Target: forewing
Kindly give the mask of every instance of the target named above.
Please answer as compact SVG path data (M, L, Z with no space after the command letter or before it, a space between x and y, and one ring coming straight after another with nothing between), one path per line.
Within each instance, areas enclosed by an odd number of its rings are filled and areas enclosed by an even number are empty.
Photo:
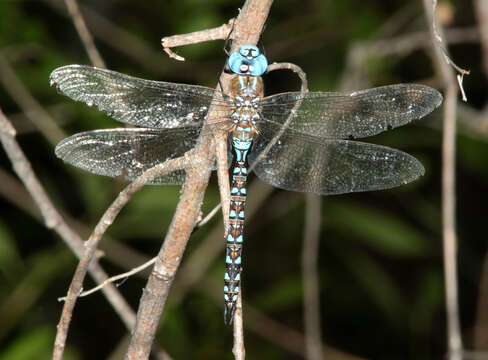
M390 128L394 128L404 125L413 120L418 119L428 114L442 103L442 95L436 90L427 86L416 84L397 84L349 93L319 92L302 93L298 92L285 93L271 96L264 99L262 108L263 122L262 126L266 126L266 122L270 122L275 125L283 125L290 115L294 113L289 128L301 133L323 138L337 138L341 139L366 137L375 135Z
M206 115L215 92L214 90L206 87L140 79L112 71L83 65L68 65L54 70L50 75L51 84L55 84L58 90L62 93L77 101L82 101L90 106L95 105L101 110L107 112L110 116L119 121L137 126L155 128L173 128L185 126L200 126ZM225 102L217 101L221 106L226 107Z
M325 195L386 189L395 187L412 181L424 174L424 169L421 163L409 154L387 147L371 144L345 140L314 138L297 133L293 134L288 130L270 150L265 158L257 163L254 170L258 177L264 181L276 187L291 191L308 192ZM267 133L261 133L257 138L249 155L251 164L265 148L273 134Z
M112 177L123 176L129 180L134 180L146 170L167 160L181 156L187 151L194 147L197 139L199 130L195 128L186 128L163 131L156 131L151 129L127 128L88 131L76 134L61 141L55 148L56 155L68 163L93 173ZM149 184L180 184L184 182L185 173L182 169L152 180Z

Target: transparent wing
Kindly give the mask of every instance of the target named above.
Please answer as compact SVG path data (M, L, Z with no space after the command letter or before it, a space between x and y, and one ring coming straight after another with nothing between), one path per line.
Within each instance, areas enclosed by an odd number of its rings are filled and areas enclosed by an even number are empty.
M134 180L146 170L169 159L181 156L187 151L194 147L200 130L196 128L188 128L174 129L166 131L138 128L121 129L117 128L82 132L62 140L55 148L56 155L68 163L96 174L114 177L122 175L129 180ZM184 170L178 170L162 177L154 179L150 184L180 184L184 182L185 174Z
M398 127L428 114L441 104L442 96L438 91L427 86L416 84L398 84L353 92L348 94L329 92L314 92L308 93L292 92L275 95L265 98L262 105L262 114L265 120L276 125L284 124L296 104L301 104L294 110L295 114L289 128L301 133L324 138L336 138L341 139L366 137L375 135L388 129Z
M107 112L110 116L119 121L137 126L155 128L173 128L185 126L201 126L214 96L215 90L205 87L147 80L136 78L112 71L83 65L68 65L54 70L50 76L51 85L55 84L60 92L77 101L82 101L90 106L95 105L101 110ZM226 108L227 104L223 101L217 101L222 107Z
M395 187L413 181L424 174L424 168L418 160L406 153L387 147L371 144L345 140L315 138L301 134L287 131L271 149L265 158L258 163L254 169L258 177L264 181L276 187L287 190L313 193L327 195L385 189ZM274 133L267 131L261 133L256 139L249 156L251 165L256 158L265 148Z

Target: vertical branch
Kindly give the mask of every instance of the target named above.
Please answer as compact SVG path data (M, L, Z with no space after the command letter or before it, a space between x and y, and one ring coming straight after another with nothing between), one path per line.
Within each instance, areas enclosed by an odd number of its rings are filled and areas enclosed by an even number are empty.
M142 296L138 310L136 324L125 359L147 359L168 294L170 288L188 240L200 212L200 208L209 177L211 161L215 152L214 145L209 136L204 136L195 148L195 153L202 157L197 167L187 169L187 182L183 187L181 197L174 216L155 265ZM272 2L271 0L247 0L234 24L239 31L233 35L233 50L244 44L256 44L263 28ZM225 90L229 80L228 75L222 74L220 81ZM211 106L207 117L211 119L214 111L219 111ZM238 336L243 338L242 330Z
M305 333L305 343L307 359L316 360L322 359L322 352L320 316L319 278L317 269L318 263L318 253L321 218L321 197L315 194L306 194L306 203L305 224L302 255L302 280L304 288L304 311ZM297 65L290 63L275 63L268 66L268 72L283 69L291 70L300 78L301 84L301 92L304 93L308 92L308 81L305 72ZM293 119L294 110L289 117L282 128L284 130ZM298 109L302 101L298 101L295 105L294 109ZM280 133L272 140L279 139ZM273 142L271 141L266 148L268 149ZM259 155L264 155L266 150Z
M434 44L435 62L445 87L445 98L443 118L442 173L442 205L444 273L446 300L448 357L452 360L459 360L462 356L462 344L459 315L458 302L457 273L457 247L455 213L456 200L455 195L455 160L456 148L455 143L456 135L457 83L452 69L446 59L446 53L441 47L440 43L444 37L442 30L435 22L435 12L436 0L424 0L424 7L432 40Z
M233 323L234 331L234 342L232 351L236 360L245 360L245 349L243 331L242 306L242 288L238 295L238 299ZM238 334L238 336L235 335Z
M482 50L483 62L482 62L485 74L485 76L488 76L488 1L484 0L475 0L474 3L475 7L475 11L477 18L481 44Z
M479 351L484 350L484 351L488 350L488 313L486 305L488 298L488 254L485 254L481 274L480 285L479 283L478 301L474 331L474 350ZM482 50L482 61L485 76L488 76L488 1L484 0L474 0L475 12L477 18L480 37L480 41Z
M302 280L304 288L304 310L306 358L310 360L318 360L322 359L322 347L321 338L319 288L318 263L319 238L321 221L321 197L315 194L306 194L306 201L305 224L302 254Z
M61 360L63 356L65 345L73 311L78 297L82 290L83 282L92 262L99 244L103 235L119 213L135 193L141 189L144 185L151 180L168 172L183 168L186 159L182 158L176 158L155 166L146 171L122 191L106 211L98 223L90 237L85 244L85 248L82 256L74 274L64 304L56 335L53 353L53 360ZM131 322L129 328L133 327Z

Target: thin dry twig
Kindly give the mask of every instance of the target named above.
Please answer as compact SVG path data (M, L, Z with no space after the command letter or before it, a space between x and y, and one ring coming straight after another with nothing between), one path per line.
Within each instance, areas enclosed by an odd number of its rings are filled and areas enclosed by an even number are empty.
M306 359L305 344L305 340L302 334L298 331L274 320L262 313L251 305L244 302L243 304L246 309L246 329L253 332L265 339L280 346L291 353ZM323 354L323 359L346 360L362 360L359 357L346 353L327 345L323 345L321 349ZM205 294L212 298L215 302L220 302L221 298L216 290L219 286L217 282L207 279L203 279L199 285L199 289Z
M215 149L217 161L217 172L220 197L220 206L222 209L224 228L224 238L227 238L230 221L230 186L228 170L227 145L227 138L228 134L221 131L218 131L215 135L215 141L216 145Z
M457 83L453 72L446 59L446 50L442 48L442 28L436 25L435 16L436 0L424 0L424 7L435 51L435 61L445 86L444 119L444 124L442 154L442 207L443 229L444 274L446 297L448 354L450 360L460 360L462 356L462 341L460 327L458 303L457 272L457 241L455 215L455 155L456 149L455 145L456 131L457 93Z
M122 54L135 61L144 69L163 75L167 73L168 69L160 65L164 57L159 52L155 51L143 41L139 38L117 25L82 3L80 9L82 14L86 20L87 25L91 30L96 38L103 42L108 46L118 51ZM46 4L57 11L60 15L69 17L65 7L59 0L41 0Z
M131 276L146 269L155 263L157 257L155 257L150 260L139 266L127 272L122 273L111 277L107 279L102 283L97 286L92 288L92 289L81 292L78 297L84 297L94 293L109 284L122 279L126 279ZM67 297L60 297L57 301L65 301Z
M195 227L194 231L197 230L207 224L218 212L219 209L220 211L221 203L220 203L214 207L203 219L199 221L199 222Z
M209 268L214 261L221 253L225 246L225 242L222 241L222 234L225 230L219 225L214 228L211 232L199 245L192 253L179 271L179 280L173 289L172 296L173 301L178 302L182 299L187 291L198 283L206 273ZM271 186L255 180L249 187L249 200L246 206L246 219L252 221L259 208L269 196L272 192L274 188Z
M172 159L162 164L157 165L145 172L123 190L114 201L104 214L96 226L92 234L86 243L84 252L75 272L66 297L56 336L53 354L53 360L62 359L70 322L72 314L77 298L81 292L84 279L87 272L91 264L100 240L107 229L113 222L120 211L135 193L141 189L147 182L157 177L169 172L184 168L186 164L186 156L180 158Z
M268 153L276 143L287 128L294 117L294 112L300 105L302 101L300 99L295 105L281 129L273 138L266 147L256 158L249 168L248 172L250 173L254 168ZM266 72L270 72L278 70L290 70L296 73L301 80L301 91L304 92L308 91L308 82L306 78L306 75L302 69L297 65L292 63L283 62L281 63L274 63L269 65ZM226 192L221 190L221 195L223 199L220 204L216 205L204 219L199 222L196 228L199 228L209 221L223 205L230 203L222 194ZM227 217L224 209L224 219Z
M321 217L321 197L315 194L306 194L306 201L305 224L302 254L302 279L304 290L304 311L305 343L307 356L306 358L312 360L318 360L322 359L321 323L320 308L318 264Z
M322 359L322 350L320 316L319 279L317 267L318 265L318 253L321 218L321 197L315 194L306 194L306 222L304 230L304 236L302 254L302 281L304 285L304 312L306 359L317 360ZM290 63L274 63L267 70L272 71L284 69L291 70L297 74L301 81L301 93L308 93L308 83L305 72L297 65ZM293 119L293 115L294 111L292 111L290 117L285 123L285 128ZM298 101L294 108L297 109L300 105L302 101Z
M65 222L53 205L33 171L29 162L15 140L15 131L8 120L0 109L0 139L5 150L10 159L14 169L40 210L43 218L47 227L54 230L65 242L70 247L77 257L81 258L84 250L84 244L82 240ZM132 328L135 322L135 314L122 296L115 287L110 285L102 289L105 295L128 329ZM95 260L89 270L91 275L98 284L102 282L108 277ZM159 359L170 359L164 351L160 349L156 353Z
M168 55L169 57L179 61L185 61L185 59L172 51L171 48L177 47L209 41L222 40L228 39L234 25L235 19L230 19L228 23L215 28L198 31L182 35L175 35L162 38L161 42L163 49Z
M97 49L94 43L92 36L87 27L76 0L65 0L66 6L71 17L75 27L78 33L87 52L90 59L94 66L101 68L105 68L106 67L105 63Z
M442 30L438 26L434 16L433 20L432 25L433 32L432 33L434 42L436 42L439 49L446 64L451 65L458 73L456 76L458 86L464 102L468 101L463 87L463 81L464 75L469 75L470 71L462 68L457 65L450 57L447 50L444 46L443 37L445 36L441 35ZM436 14L437 0L432 0L432 14Z
M262 152L256 157L254 161L249 168L250 173L254 168L268 153L275 144L279 141L281 137L288 128L290 124L293 120L295 116L297 110L301 105L303 99L299 99L295 104L293 108L290 110L290 114L287 119L280 128L280 129L268 143ZM304 92L308 91L308 82L306 78L306 75L300 67L296 64L283 62L284 63L275 63L268 65L267 72L284 69L293 71L298 75L301 80L301 91Z
M233 324L234 334L243 334L244 330L243 326L242 307L242 289L238 295L238 299L237 301L235 314ZM232 351L236 360L245 360L245 354L244 335L235 337L234 338L233 348Z
M141 300L138 312L136 326L125 359L146 359L149 354L149 347L153 340L175 272L178 267L188 239L195 224L203 198L203 193L206 187L210 171L211 159L214 153L211 149L211 142L204 137L197 145L196 150L198 154L211 155L207 160L202 162L199 169L188 169L187 176L195 185L191 187L185 185L171 225L159 254L153 272L150 277ZM247 0L241 12L235 23L235 34L232 52L244 44L256 44L259 38L269 11L272 1ZM230 76L225 73L221 75L220 82L224 88L228 87ZM213 110L211 106L208 118L212 118ZM241 334L234 334L234 338L244 335Z
M475 14L477 17L478 24L481 43L482 52L483 58L483 65L484 71L486 76L488 76L488 1L484 0L475 0L474 3Z

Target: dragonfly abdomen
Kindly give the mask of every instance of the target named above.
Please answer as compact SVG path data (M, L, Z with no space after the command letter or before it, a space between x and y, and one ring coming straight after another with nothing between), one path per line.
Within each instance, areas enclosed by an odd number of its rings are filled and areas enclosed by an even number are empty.
M229 223L226 248L226 270L224 280L224 294L225 306L224 319L226 324L232 323L240 290L242 263L242 254L243 236L247 190L248 163L247 156L251 148L256 129L255 124L260 118L260 109L263 90L262 79L256 76L242 75L236 75L232 81L231 96L234 107L232 117L233 121L232 134L232 146L234 154L234 166L232 166Z
M243 141L233 137L234 150L236 158L235 164L232 171L231 192L230 201L229 224L226 247L226 270L224 278L224 294L225 306L224 319L226 324L232 323L233 318L240 289L240 276L242 268L242 250L245 213L244 208L245 208L247 192L247 155L253 140Z

